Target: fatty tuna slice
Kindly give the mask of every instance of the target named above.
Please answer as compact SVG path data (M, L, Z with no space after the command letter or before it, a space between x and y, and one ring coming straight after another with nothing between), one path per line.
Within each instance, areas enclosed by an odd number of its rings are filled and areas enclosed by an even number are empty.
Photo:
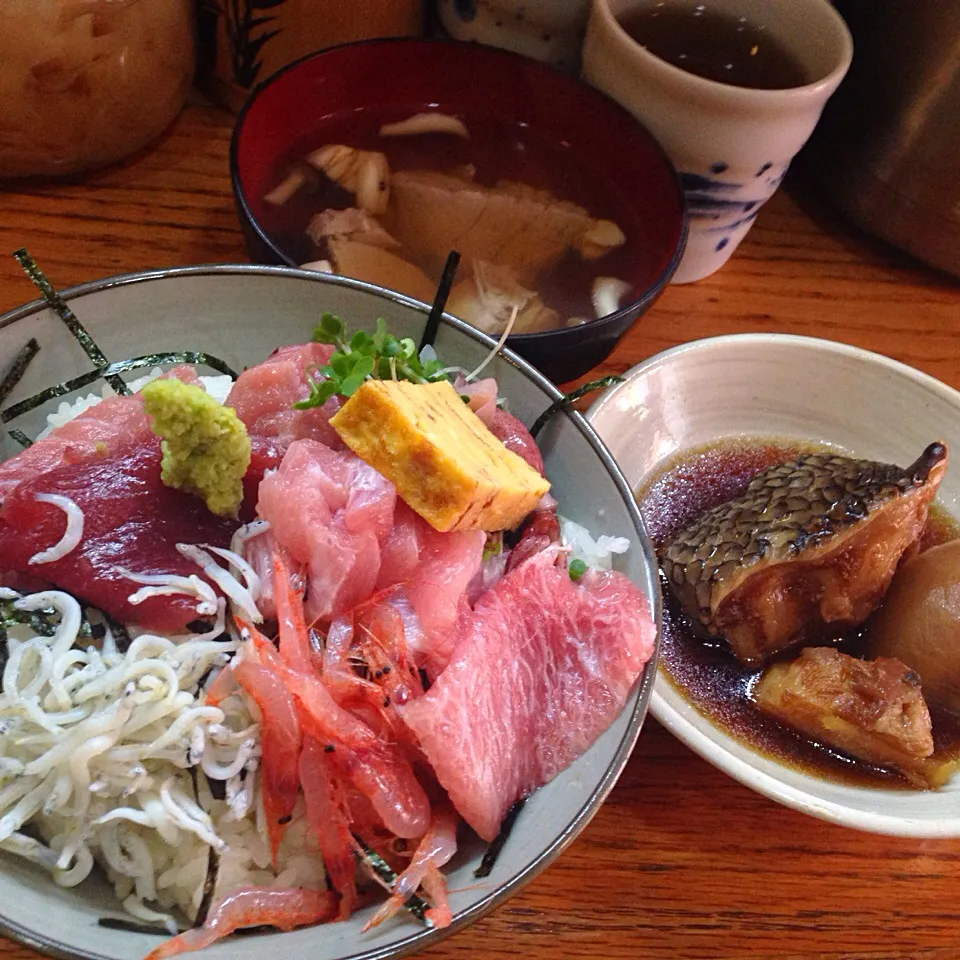
M482 838L492 842L510 805L547 782L574 761L606 730L623 708L654 647L656 632L644 594L619 572L590 571L577 583L571 581L564 564L557 566L558 550L543 551L510 572L477 602L472 615L460 621L454 656L425 695L398 708L460 814Z
M312 369L325 365L333 351L332 346L312 342L279 347L264 361L244 371L233 386L225 402L247 426L249 435L274 438L284 449L297 439L315 439L333 448L342 448L342 443L328 421L338 407L338 399L332 398L321 407L304 410L293 409L293 404L309 396L308 374Z

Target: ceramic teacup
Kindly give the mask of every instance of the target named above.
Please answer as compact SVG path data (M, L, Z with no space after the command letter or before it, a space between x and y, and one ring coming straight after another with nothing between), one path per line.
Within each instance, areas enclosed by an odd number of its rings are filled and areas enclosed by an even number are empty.
M698 3L657 0L593 0L583 53L584 78L632 112L661 142L681 175L689 213L689 233L685 254L672 282L683 283L705 278L724 264L751 227L762 204L776 191L791 161L812 132L829 97L843 79L853 56L850 31L827 0L702 0ZM667 62L633 39L621 25L631 17L673 5L709 12L762 25L766 35L799 65L806 83L783 88L760 89L707 79Z

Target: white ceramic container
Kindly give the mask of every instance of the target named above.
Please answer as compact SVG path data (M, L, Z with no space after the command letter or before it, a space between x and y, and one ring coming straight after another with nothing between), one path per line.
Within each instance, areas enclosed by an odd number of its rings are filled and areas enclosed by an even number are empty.
M650 358L627 372L625 382L610 389L591 407L588 416L635 489L679 452L725 437L747 436L795 439L836 445L856 456L904 465L912 462L929 443L937 439L960 452L960 393L923 373L882 356L831 341L774 334L724 336L687 343ZM863 788L827 781L770 759L718 727L691 704L661 669L658 676L650 712L689 747L740 782L790 807L838 824L885 834L920 837L960 836L960 774L939 791ZM953 515L960 518L960 468L950 467L939 488L938 501Z

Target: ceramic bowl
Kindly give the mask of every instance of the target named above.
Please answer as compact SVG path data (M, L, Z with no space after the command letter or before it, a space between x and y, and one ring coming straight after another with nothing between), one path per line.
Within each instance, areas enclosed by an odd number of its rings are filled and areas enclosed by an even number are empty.
M877 354L830 341L782 335L760 334L721 337L691 342L652 357L627 372L625 382L607 391L591 408L587 417L607 444L634 490L677 453L726 437L746 436L786 438L835 445L856 456L892 463L909 464L935 438L960 451L960 393L914 369ZM960 775L937 792L847 786L815 777L765 756L718 727L692 706L660 667L650 710L671 732L706 759L747 786L793 808L836 823L880 833L922 837L960 836ZM960 517L960 470L952 466L940 486L938 500L953 517Z
M265 357L278 345L307 340L323 311L332 311L357 328L371 329L382 315L396 335L419 337L425 321L424 306L355 281L278 267L224 266L185 268L115 278L64 291L64 297L109 358L114 360L174 349L207 351L238 370ZM447 930L427 930L406 921L389 922L364 935L359 931L376 907L358 912L350 921L317 928L230 939L203 952L211 960L255 960L282 957L292 960L377 960L419 950L460 929L499 904L551 862L587 824L615 782L637 738L652 688L655 668L652 661L617 720L581 758L532 797L488 879L473 877L485 846L461 830L461 850L447 869L453 921ZM69 890L57 887L39 867L0 853L0 930L55 956L96 960L138 960L159 944L162 937L99 927L98 918L122 916L109 889L95 879ZM660 616L655 563L628 486L591 428L578 414L556 416L538 437L554 491L566 514L594 530L628 536L632 544L619 567L651 598L651 613ZM0 318L0 370L5 371L29 337L35 337L42 348L4 408L53 384L88 371L90 362L56 316L41 303L32 303ZM526 363L508 352L494 359L491 370L516 415L529 424L558 396L556 389ZM450 318L442 324L435 344L440 355L472 367L488 354L491 340ZM5 424L0 460L18 450L5 431L16 426L35 437L50 407Z
M298 264L317 255L291 246L304 231L309 213L289 227L290 213L263 200L280 176L281 164L325 144L362 142L369 148L383 149L383 141L376 136L381 124L431 110L458 116L472 134L469 141L450 136L438 149L443 169L473 161L491 179L516 179L536 164L536 175L562 196L605 197L610 210L602 215L617 220L628 241L596 262L601 273L626 281L633 289L615 311L583 325L510 337L509 345L557 383L573 379L600 363L637 319L658 298L680 259L686 230L682 195L672 166L653 137L623 109L595 90L540 63L506 51L464 42L394 39L345 45L309 56L280 71L260 87L238 116L231 151L233 189L249 253L254 262Z

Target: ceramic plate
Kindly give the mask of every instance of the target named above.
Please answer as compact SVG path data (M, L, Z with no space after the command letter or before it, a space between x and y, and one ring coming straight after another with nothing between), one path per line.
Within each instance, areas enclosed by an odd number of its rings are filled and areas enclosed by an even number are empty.
M182 349L211 352L237 369L265 358L277 345L307 340L322 311L337 313L354 327L373 328L378 316L387 319L392 333L420 337L426 315L421 305L362 283L284 268L227 266L190 268L117 278L65 291L65 297L110 359L122 359L159 351ZM454 918L448 929L427 931L405 920L388 923L365 935L359 932L371 911L361 911L347 923L232 939L205 950L210 960L262 960L281 956L286 960L379 960L424 948L482 916L548 865L587 824L616 780L638 736L652 688L654 669L651 662L616 723L574 764L533 796L488 879L474 878L484 846L465 841L456 860L446 869ZM4 854L0 871L0 928L24 942L54 956L125 960L142 957L163 938L99 927L97 918L121 915L106 884L93 881L71 891L56 887L45 872ZM655 567L629 487L590 427L577 415L555 417L539 438L554 491L566 514L595 531L628 535L633 542L620 567L652 599L651 611L660 615ZM52 312L36 302L0 318L0 370L5 370L29 337L36 337L42 349L8 403L16 402L52 384L90 370L90 362ZM490 366L515 414L528 424L559 394L533 369L514 356L500 356ZM491 340L450 319L441 326L436 350L449 361L473 367L487 354ZM24 417L14 425L34 436L42 425L45 410ZM4 433L0 460L18 449Z
M588 418L607 445L634 489L676 453L729 435L791 438L838 445L854 455L886 462L910 464L932 440L941 440L960 453L960 394L935 379L880 355L825 340L762 334L721 337L688 343L653 357L628 371L625 382L606 392L590 409ZM723 731L694 708L661 670L657 678L650 711L676 736L711 763L748 786L791 807L835 823L886 834L923 837L960 836L960 775L938 792L854 787L819 779L764 756ZM953 516L960 516L960 468L952 466L939 489L939 501Z

